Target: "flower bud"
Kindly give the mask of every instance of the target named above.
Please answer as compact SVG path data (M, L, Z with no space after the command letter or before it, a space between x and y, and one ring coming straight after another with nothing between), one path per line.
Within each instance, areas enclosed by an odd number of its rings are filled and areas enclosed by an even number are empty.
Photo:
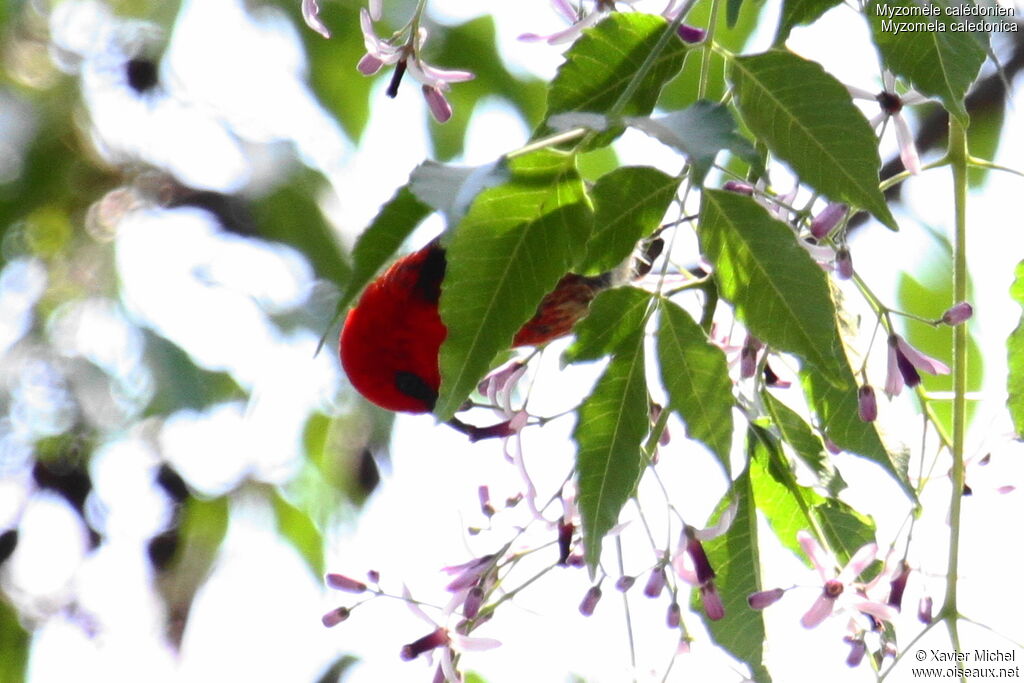
M681 608L677 602L673 601L669 606L667 611L666 620L667 626L670 628L678 628L681 622Z
M960 302L948 309L941 318L941 322L950 326L955 326L960 324L971 318L973 314L973 309L970 303L964 302Z
M776 588L754 593L748 596L747 600L749 605L752 609L759 610L763 609L777 602L784 594L784 589L780 588Z
M452 109L451 105L439 87L435 86L422 85L422 91L429 108L432 115L438 123L445 123L452 117Z
M846 660L846 664L851 668L856 667L860 664L867 650L866 645L862 639L848 636L843 639L851 646L851 650Z
M748 196L752 195L754 191L754 187L747 183L733 180L729 180L723 184L722 189L731 192Z
M841 219L845 214L847 209L846 205L841 203L830 203L816 216L812 219L810 227L811 235L817 239L822 239L828 236L835 228Z
M890 591L887 603L897 610L901 609L903 597L907 582L911 572L910 568L906 563L901 561L900 565L901 569L890 584Z
M691 26L684 24L680 24L677 30L677 34L682 41L691 44L701 43L706 37L706 31L700 28Z
M635 581L635 577L623 575L616 581L615 587L618 591L622 592L626 592L634 585Z
M361 593L367 590L367 586L362 582L340 574L328 573L326 577L327 582L330 587L340 590L353 593Z
M918 613L918 619L925 624L930 624L933 619L933 598L930 596L923 596L919 602Z
M475 619L484 600L484 590L479 586L474 586L468 592L463 605L463 614L468 619Z
M659 566L652 570L644 589L644 596L651 598L659 597L662 592L666 583L666 576L663 568Z
M836 274L839 279L846 280L852 278L854 273L850 251L847 247L843 246L837 250L835 261Z
M757 363L757 354L763 347L763 343L755 337L748 335L745 340L740 352L740 376L745 379L753 377L756 371Z
M484 485L478 486L478 498L480 503L481 511L486 517L490 518L495 514L495 510L490 501L489 490L488 486Z
M599 586L595 585L589 589L579 607L580 613L585 616L591 616L595 610L596 606L602 595L602 593Z
M349 608L342 606L323 615L322 622L324 626L330 628L340 623L345 620L350 616L350 612Z
M573 536L575 529L574 524L563 517L558 520L558 536L559 556L558 565L566 565L570 555Z
M877 416L877 402L873 386L865 384L858 389L858 411L860 419L865 422L872 422L876 420Z

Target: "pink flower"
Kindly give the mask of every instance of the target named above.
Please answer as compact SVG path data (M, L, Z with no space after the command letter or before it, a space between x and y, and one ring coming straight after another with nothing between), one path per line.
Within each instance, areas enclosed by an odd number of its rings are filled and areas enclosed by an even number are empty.
M592 12L578 14L574 8L565 0L552 0L552 7L570 24L567 28L548 35L541 35L533 33L524 33L519 36L519 40L531 42L544 41L552 45L571 42L580 35L583 30L595 25L610 11L614 8L614 2L598 1Z
M406 587L403 593L408 608L418 617L434 627L430 633L402 647L400 653L402 659L408 661L414 659L420 655L437 649L441 650L439 674L445 681L461 681L462 679L454 664L457 652L481 651L500 647L500 642L489 638L470 637L458 632L458 629L450 629L439 625L420 609ZM452 617L451 605L444 612L444 617Z
M331 38L330 33L319 17L320 9L317 0L302 0L301 7L302 16L306 24L325 38Z
M381 39L375 32L373 25L375 8L379 19L379 6L369 9L362 8L360 12L360 21L366 53L357 64L357 70L365 76L375 75L383 66L394 64L396 68L387 91L389 97L396 97L400 83L406 72L422 84L422 91L431 113L438 122L443 123L450 119L452 112L451 106L444 94L452 83L463 82L473 79L474 75L468 71L440 69L425 62L421 57L422 48L427 38L427 30L421 27L414 32L410 24L389 39Z
M855 583L860 574L874 561L877 554L877 545L873 543L867 544L854 553L849 562L837 574L835 570L837 565L836 560L824 551L813 536L806 532L802 531L798 533L797 540L817 571L823 582L822 592L801 619L801 624L806 628L812 628L820 624L834 612L842 599L842 605L882 620L891 621L894 615L894 610L886 604L868 599L863 593L863 587Z
M911 89L901 96L895 92L895 76L886 70L883 74L883 91L877 94L852 86L847 86L848 91L856 99L875 100L882 111L870 121L872 128L891 119L895 129L900 156L906 170L912 174L920 173L921 167L913 136L902 110L905 105L912 105L924 102L927 98Z
M684 527L673 562L678 576L688 583L698 587L706 615L711 620L718 620L724 617L724 606L714 583L716 574L708 558L701 542L715 538L726 532L735 518L737 502L733 501L722 513L717 523L707 528L698 530L688 525Z
M890 397L897 395L901 392L904 385L912 388L920 384L921 380L918 370L922 370L934 375L949 374L950 368L936 359L922 353L904 340L902 336L893 333L888 340L889 346L887 376L885 386L885 393Z
M446 587L448 591L458 592L477 584L481 578L490 573L495 565L495 555L484 555L459 565L445 567L442 571L455 577Z

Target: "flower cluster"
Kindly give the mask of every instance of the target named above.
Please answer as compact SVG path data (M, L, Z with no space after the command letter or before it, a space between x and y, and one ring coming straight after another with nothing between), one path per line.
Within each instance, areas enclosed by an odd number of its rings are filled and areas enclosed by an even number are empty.
M412 613L431 626L431 631L422 637L401 647L399 653L402 660L412 660L424 654L440 651L439 663L434 681L457 683L463 680L457 668L458 658L464 652L488 650L501 645L494 639L468 636L469 632L479 624L474 622L486 597L495 586L498 556L486 555L460 565L443 568L445 572L454 576L447 589L452 595L447 605L439 610L441 615L440 623L429 616L405 587L400 596ZM331 588L355 594L371 593L371 597L400 597L385 592L379 587L379 576L373 571L369 575L371 584L339 574L331 573L326 576L326 582ZM341 606L330 611L321 618L325 627L333 627L348 619L355 607Z
M406 26L386 39L378 36L374 28L374 22L379 21L382 13L382 0L371 0L368 8L360 8L360 21L366 52L357 65L357 70L366 77L374 75L387 65L394 65L395 69L387 91L389 97L396 97L401 81L406 73L421 83L421 89L432 116L441 124L451 119L453 111L445 93L449 90L451 84L471 80L475 75L469 71L442 69L429 64L422 58L422 52L428 36L426 28L420 26L420 8ZM317 0L302 0L302 12L307 25L327 39L331 34L319 17L319 8Z
M882 623L891 623L902 607L906 587L912 571L904 559L882 567L874 577L867 581L860 580L862 575L877 559L878 547L873 543L866 544L856 551L842 568L831 553L826 552L811 534L801 530L797 536L797 541L821 580L820 592L799 621L804 628L815 628L835 614L848 616L847 633L843 640L852 647L846 661L849 666L858 666L868 649L865 637L868 633L883 632ZM757 592L747 597L750 608L757 610L765 609L782 598L789 589L775 588ZM930 596L922 596L917 616L925 623L931 622L932 600ZM891 644L881 637L880 655L891 654Z

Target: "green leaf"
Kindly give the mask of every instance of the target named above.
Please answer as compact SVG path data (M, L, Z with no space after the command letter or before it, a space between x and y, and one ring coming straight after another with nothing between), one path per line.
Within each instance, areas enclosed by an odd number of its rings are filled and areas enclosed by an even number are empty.
M969 119L964 103L964 97L977 76L986 57L987 35L976 35L957 26L977 17L951 16L945 12L963 6L958 2L934 2L921 4L912 0L872 0L866 7L872 30L873 40L887 69L907 80L922 94L939 98L947 110L959 119L965 127ZM938 14L922 17L888 17L883 13L904 8L938 8ZM894 27L902 21L921 22L934 22L942 25L943 30L927 31L899 31Z
M295 174L289 182L255 204L253 213L261 236L290 245L299 250L309 261L318 277L339 284L349 279L350 269L333 229L328 223L313 197L311 188L320 188L320 177L311 171Z
M825 273L797 243L793 232L788 226L773 218L751 198L725 191L707 190L703 192L700 214L700 240L704 252L713 264L721 295L735 305L738 314L752 334L776 349L796 354L838 383L849 370L835 322L835 309Z
M813 511L825 535L829 545L837 555L840 561L845 563L864 545L875 542L875 524L870 518L858 512L840 500L831 499L814 506Z
M595 205L594 232L587 245L587 255L578 267L579 272L595 274L613 270L631 257L638 241L650 234L659 226L674 197L680 181L654 168L628 166L617 169L601 177L590 191Z
M366 52L362 34L358 29L360 19L358 7L353 3L332 3L322 4L321 19L331 32L332 38L328 40L306 27L300 13L298 3L283 3L294 18L298 34L303 40L306 52L311 62L309 70L311 85L321 100L341 124L347 134L354 140L359 139L369 119L370 111L369 99L374 79L361 76L355 66Z
M984 106L975 107L971 113L971 119L970 126L967 130L968 148L974 158L991 160L995 158L1002 141L1003 126L1006 119L1007 99L997 97L995 101L987 101ZM988 176L990 169L986 167L971 166L968 170L969 185L971 189L977 189L983 186Z
M349 654L345 654L338 657L325 669L323 674L314 683L339 683L344 680L348 671L355 665L359 664L359 658Z
M777 157L790 165L802 181L833 200L847 203L869 211L885 225L895 231L898 227L879 188L880 159L875 135L864 116L853 104L846 88L818 64L786 51L774 50L763 54L734 58L729 72L736 89L739 109L744 120L758 140L763 140Z
M726 471L730 471L730 456L733 428L732 409L734 402L727 361L723 352L708 342L705 333L686 311L670 301L662 299L657 341L657 350L662 381L668 393L670 407L685 423L688 435L706 445L719 459Z
M510 161L511 176L508 182L480 193L447 245L447 268L440 301L440 314L449 331L440 353L441 386L435 412L439 419L449 419L487 371L496 354L508 348L518 328L535 313L539 302L575 264L591 231L592 213L572 156L542 150Z
M633 287L619 287L602 292L592 301L588 315L574 329L576 338L563 354L563 364L596 360L614 352L625 343L630 342L637 333L642 334L651 298L650 293Z
M1007 386L1008 396L1007 405L1017 433L1024 434L1024 314L1020 321L1007 340L1008 366L1008 373ZM1010 290L1011 298L1024 308L1024 261L1021 261L1015 269L1015 280Z
M0 660L0 680L15 683L25 680L31 636L20 623L18 614L11 604L4 600L0 600L0 653L4 653Z
M723 603L725 617L716 621L707 621L707 625L715 642L734 656L748 664L755 680L761 683L770 683L771 677L764 663L765 626L762 612L751 609L747 602L748 595L761 590L757 517L749 471L745 470L733 483L731 492L719 507L719 515L732 499L737 503L735 518L726 533L703 544L709 560L716 573L714 581Z
M271 502L275 517L278 533L291 544L304 560L311 571L315 580L319 581L324 574L325 564L322 535L316 525L307 513L285 500L274 486L265 486L265 492Z
M761 395L768 413L785 443L789 445L800 459L816 474L820 482L834 495L846 485L832 465L820 437L816 435L802 417L778 399L769 390L763 390Z
M784 0L778 27L773 45L780 46L785 42L793 28L799 25L806 25L814 22L830 9L840 4L842 0Z
M715 45L723 49L702 53L700 58L686 60L680 74L664 87L658 104L661 109L668 111L684 109L700 99L712 101L723 101L728 89L725 77L727 60L724 54L741 54L755 32L763 23L761 15L768 11L769 4L761 2L745 2L741 8L739 19L735 26L729 24L727 13L720 11L720 3L704 0L694 4L686 16L686 23L692 26L704 27L713 35Z
M813 489L799 484L791 465L784 455L777 439L762 428L753 425L748 433L748 445L751 455L751 479L757 506L782 544L802 557L796 534L802 530L813 532L820 529L824 535L824 542L836 555L839 561L845 563L854 552L864 544L874 540L874 522L835 499L825 499Z
M840 386L827 379L815 368L806 368L802 373L802 381L808 402L817 415L817 421L826 437L840 448L867 458L877 463L897 482L912 501L916 500L916 494L907 474L908 456L906 452L891 453L882 440L875 423L860 421L858 409L858 383L849 368Z
M393 427L395 412L360 404L362 409L345 412L333 417L315 411L307 418L302 437L308 464L296 478L296 488L291 490L293 500L313 519L323 525L338 514L344 514L351 505L361 505L379 482L379 472L374 456L375 452L385 451Z
M722 150L729 150L738 156L745 159L753 166L760 164L754 147L736 131L737 126L730 111L723 105L701 100L683 110L655 118L641 117L627 118L629 124L684 154L693 166L692 181L700 185L712 166L718 153Z
M782 453L779 443L773 435L762 427L750 426L747 435L747 446L750 464L749 469L756 505L783 546L799 554L800 550L797 540L797 532L813 528L810 509L813 505L823 502L820 496L812 490L798 485L792 469Z
M229 499L225 496L207 500L190 496L183 508L179 547L168 569L159 575L155 585L166 606L167 636L170 643L179 648L195 594L207 579L226 534L229 518Z
M352 272L338 303L338 311L343 311L372 279L379 269L389 261L404 241L430 212L429 207L414 196L408 187L402 187L382 208L370 226L361 234L352 251L353 265Z
M621 509L633 494L642 473L644 462L641 444L649 428L648 401L645 379L643 334L635 333L632 338L622 344L598 381L592 393L577 409L578 421L573 433L577 448L578 504L582 521L585 559L593 577L600 558L603 538L617 522Z
M547 116L568 112L608 112L623 95L638 70L668 27L665 18L648 14L616 12L611 14L594 27L585 31L566 53L566 58L549 88ZM647 115L652 111L662 88L681 68L688 49L679 39L671 38L623 108L615 113L621 115Z
M743 0L727 0L726 11L727 25L734 28L738 21L743 4Z
M185 409L201 410L213 404L245 396L245 392L228 373L210 371L199 367L183 349L165 338L144 328L140 328L145 340L145 355L147 366L154 376L155 385L160 387L145 410L147 416L168 415L178 410Z

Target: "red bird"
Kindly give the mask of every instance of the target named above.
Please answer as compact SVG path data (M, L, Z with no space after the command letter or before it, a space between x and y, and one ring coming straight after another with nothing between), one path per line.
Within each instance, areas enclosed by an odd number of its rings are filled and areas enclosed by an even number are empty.
M388 410L415 413L430 412L436 403L440 382L438 354L447 332L438 312L440 289L446 270L446 253L436 239L423 248L398 260L366 288L356 306L350 310L344 322L339 341L341 363L353 386L368 400ZM593 298L613 283L611 273L590 277L570 273L564 276L539 305L536 313L515 335L512 346L540 345L569 333L575 323L585 315ZM459 429L470 427L455 420L452 425Z

